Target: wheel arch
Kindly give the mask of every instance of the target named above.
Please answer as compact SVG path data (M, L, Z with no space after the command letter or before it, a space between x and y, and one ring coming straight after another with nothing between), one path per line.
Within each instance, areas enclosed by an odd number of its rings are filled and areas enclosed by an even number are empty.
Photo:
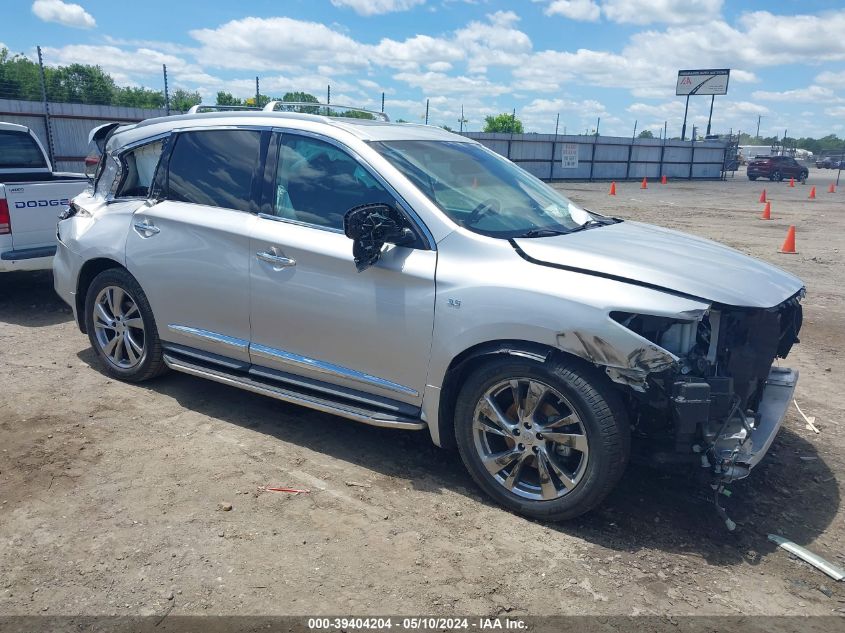
M81 268L77 281L75 298L76 306L77 325L83 334L87 334L85 322L85 301L88 289L96 276L106 270L117 268L126 269L122 264L110 258L101 257L86 261Z
M509 356L531 360L542 364L553 359L563 360L587 371L593 371L601 377L604 372L597 372L595 366L582 358L552 346L531 341L515 339L503 339L478 343L462 351L451 360L445 373L439 395L435 428L430 428L433 440L439 447L451 449L456 447L454 432L454 413L457 397L461 387L469 374L483 364L504 356Z

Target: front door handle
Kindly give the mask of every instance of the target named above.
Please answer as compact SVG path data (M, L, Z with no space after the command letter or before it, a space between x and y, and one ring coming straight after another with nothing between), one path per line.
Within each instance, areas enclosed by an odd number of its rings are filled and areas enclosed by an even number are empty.
M142 222L138 221L134 222L133 226L136 231L143 237L150 237L159 233L160 233L160 229L146 220Z
M283 268L296 266L296 260L279 255L269 251L262 251L255 254L259 260L272 264L274 268Z

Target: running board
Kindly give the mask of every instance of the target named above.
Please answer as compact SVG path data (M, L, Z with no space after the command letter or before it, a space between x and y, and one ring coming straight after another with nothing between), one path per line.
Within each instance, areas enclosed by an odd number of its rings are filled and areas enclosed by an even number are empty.
M286 402L342 417L373 426L409 430L421 430L427 428L426 423L417 419L370 410L287 389L256 380L248 376L232 374L192 363L183 359L164 354L163 358L166 365L173 370L243 389Z

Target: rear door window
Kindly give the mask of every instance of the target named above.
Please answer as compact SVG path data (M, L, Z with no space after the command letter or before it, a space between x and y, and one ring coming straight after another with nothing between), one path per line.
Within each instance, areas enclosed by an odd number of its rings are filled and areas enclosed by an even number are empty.
M45 157L35 141L28 133L24 132L4 130L0 132L0 169L35 169L47 167Z
M116 197L147 197L163 147L163 140L157 140L126 152L120 157L124 174Z
M252 210L252 187L258 161L261 138L260 132L252 130L211 130L181 133L176 140L169 161L167 199L244 211Z

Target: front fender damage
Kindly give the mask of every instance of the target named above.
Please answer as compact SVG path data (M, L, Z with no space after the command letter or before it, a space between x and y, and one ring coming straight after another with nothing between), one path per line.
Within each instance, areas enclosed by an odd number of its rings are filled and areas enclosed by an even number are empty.
M649 374L662 372L677 367L678 357L644 339L638 340L638 345L628 351L622 351L600 336L577 331L569 333L558 333L557 338L557 345L561 350L579 357L605 369L608 376L615 382L643 393L647 387L647 378Z

